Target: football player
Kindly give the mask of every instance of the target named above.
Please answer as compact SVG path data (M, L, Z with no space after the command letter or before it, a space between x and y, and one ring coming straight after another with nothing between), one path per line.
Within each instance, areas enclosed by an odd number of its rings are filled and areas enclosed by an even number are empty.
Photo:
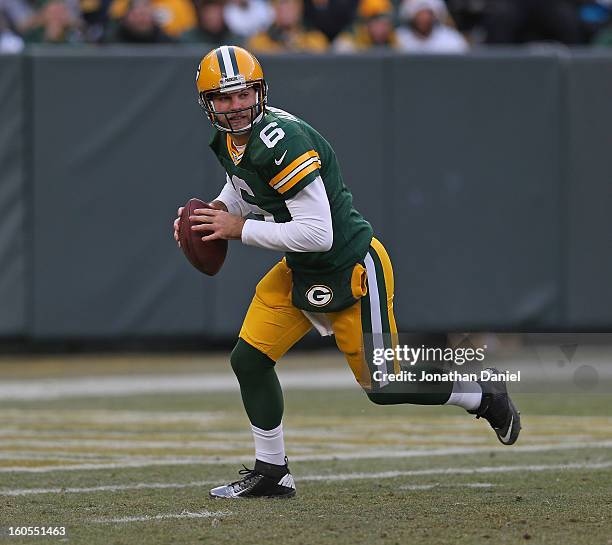
M267 105L268 88L260 63L251 53L237 46L222 46L209 52L200 62L196 75L199 102L216 131L209 145L226 171L226 183L210 209L197 209L191 219L194 231L210 231L202 240L235 239L252 246L284 252L285 257L270 270L258 284L230 358L251 425L255 446L255 468L241 470L241 479L212 489L210 495L217 498L265 497L293 497L296 485L287 465L282 425L283 397L274 364L314 326L322 335L334 334L337 346L344 354L356 378L374 404L412 403L457 405L489 421L502 444L514 444L520 431L520 416L507 393L505 383L450 382L404 385L372 378L380 367L374 366L365 347L390 347L398 340L393 308L394 281L391 262L385 248L373 235L372 227L353 206L351 194L344 182L332 146L309 124L287 112ZM244 219L253 212L266 220ZM175 238L178 242L178 219L174 223ZM398 369L397 361L389 363L389 370Z

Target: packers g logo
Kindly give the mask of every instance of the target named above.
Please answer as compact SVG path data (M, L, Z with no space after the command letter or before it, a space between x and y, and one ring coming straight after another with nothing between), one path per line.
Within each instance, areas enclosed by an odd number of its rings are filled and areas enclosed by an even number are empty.
M327 286L323 285L315 285L310 287L306 293L307 300L314 306L320 307L325 306L331 301L333 297L333 293L331 289Z

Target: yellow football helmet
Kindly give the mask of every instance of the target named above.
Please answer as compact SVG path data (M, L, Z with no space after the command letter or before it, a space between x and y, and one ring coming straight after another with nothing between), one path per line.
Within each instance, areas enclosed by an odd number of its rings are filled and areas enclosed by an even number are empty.
M255 56L241 47L224 45L210 51L199 63L196 74L196 84L198 92L198 100L214 127L218 130L235 134L239 134L247 132L264 116L267 99L267 86L261 66ZM240 90L254 86L257 95L256 102L252 107L221 113L216 112L212 99L217 93L226 93ZM234 129L227 115L241 112L250 110L251 120L248 125L239 129ZM221 124L221 115L225 117L225 124Z

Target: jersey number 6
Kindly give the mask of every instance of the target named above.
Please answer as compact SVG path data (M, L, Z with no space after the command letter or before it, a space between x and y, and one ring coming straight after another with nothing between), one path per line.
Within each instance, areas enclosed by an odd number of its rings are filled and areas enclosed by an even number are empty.
M277 122L272 122L264 127L260 132L259 136L266 146L271 149L286 135L282 128L277 127Z

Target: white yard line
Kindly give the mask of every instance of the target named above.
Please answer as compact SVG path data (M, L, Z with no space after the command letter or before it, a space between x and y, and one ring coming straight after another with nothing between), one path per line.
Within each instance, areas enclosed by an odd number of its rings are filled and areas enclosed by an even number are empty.
M0 453L0 460L16 460L20 459L34 461L32 460L60 461L89 462L93 461L102 463L114 459L125 459L125 456L119 454L103 455L91 453L72 453L52 451L6 451Z
M137 516L114 518L108 518L92 519L91 522L100 523L120 523L143 522L160 520L173 519L211 518L214 518L228 516L232 514L231 512L227 511L209 512L211 511L191 512L184 511L184 512L177 514L170 513L166 514L150 515Z
M97 439L40 439L16 438L4 439L0 437L0 448L5 448L6 455L0 454L0 458L10 458L10 448L17 448L24 453L26 448L33 448L35 453L47 452L51 454L61 452L68 455L77 453L81 455L81 450L95 449L109 454L115 450L153 450L166 449L180 454L180 450L211 450L220 452L230 450L251 450L253 442L249 436L242 441L217 439L198 441L177 439L172 441ZM412 435L404 435L391 440L382 436L377 443L399 447L440 444L440 447L450 443L472 445L480 443L490 443L489 435L455 437L450 440L449 435L430 436ZM356 432L352 437L346 436L344 442L324 442L318 436L306 437L290 441L294 447L321 449L322 444L326 451L337 450L353 450L357 447L362 448L372 444L363 435ZM598 439L588 436L570 436L560 437L556 436L551 439L558 441L564 440L573 442L584 441L593 441ZM63 450L76 447L73 452ZM292 439L292 433L285 436Z
M65 425L70 423L97 424L113 424L122 426L132 424L139 425L149 423L157 425L161 423L173 423L193 422L201 425L219 421L228 417L222 412L184 412L162 411L134 411L112 410L91 410L85 409L77 411L73 409L64 409L58 408L51 411L47 409L6 409L1 411L5 422L18 423L32 423L37 424L55 422Z
M208 411L194 412L114 410L82 409L78 410L57 408L52 409L11 408L2 410L3 426L0 430L0 435L18 433L38 435L58 433L66 435L75 434L139 433L150 434L156 430L141 429L143 424L151 424L158 428L160 424L195 423L200 430L210 423L219 423L236 417L224 411ZM451 425L454 429L466 430L473 427L473 421L466 419L464 414L458 412L454 415L446 413L444 415L420 417L420 424L398 415L387 418L387 423L392 425L395 433L409 432L416 433L419 429L424 435L448 429ZM583 430L585 421L592 425L612 430L612 416L550 416L538 415L537 419L530 423L530 429L540 432L550 430L557 435L570 429ZM355 430L362 433L364 429L380 430L380 424L357 415L348 422L339 416L331 417L328 421L342 423L342 429L330 431L329 428L323 429L316 425L303 429L295 428L289 433L297 434L301 433L340 437L345 433L353 434ZM91 424L113 424L115 429L91 429ZM312 423L314 419L298 417L294 417L294 422ZM24 429L25 424L32 424L39 427L44 423L44 429ZM72 429L68 426L78 424L86 426L82 429ZM55 423L62 428L53 429L51 423Z
M171 449L175 450L188 449L212 449L221 451L228 450L248 449L252 447L252 440L249 438L242 442L232 441L193 441L185 440L163 441L139 441L95 439L34 440L22 439L0 439L0 447L15 447L54 448L70 447L93 448L108 450L161 449Z
M152 458L140 457L126 458L118 462L96 464L88 463L73 465L29 467L0 467L0 473L46 473L51 472L120 469L178 465L219 465L238 464L250 461L250 456L224 457L211 456L209 457L162 457ZM500 446L494 447L456 447L446 448L402 450L389 452L388 450L371 450L346 453L335 453L299 455L290 457L292 461L299 462L341 460L415 458L441 456L499 453L504 449ZM612 441L565 443L526 445L511 448L512 454L603 448L612 448Z
M218 481L197 481L185 483L140 483L129 485L108 485L92 487L48 488L28 489L0 490L0 496L21 496L45 494L54 494L63 493L67 494L80 493L107 492L115 492L152 489L176 489L198 487L214 484Z
M582 463L566 464L549 464L481 467L473 468L441 468L417 470L397 471L391 471L372 473L353 473L326 475L315 475L299 478L299 480L316 481L340 481L382 479L411 476L446 475L463 475L504 473L522 471L526 472L578 470L592 470L607 469L612 467L612 461L587 464Z
M491 483L485 483L475 482L473 483L463 483L457 484L439 483L423 484L403 485L398 487L398 489L403 490L428 490L436 488L465 488L480 489L491 488L499 486Z
M421 484L409 485L399 486L398 489L403 490L417 491L424 490L430 490L438 487L438 486L437 482L433 484L425 484L419 485Z
M596 463L551 464L490 466L471 468L452 467L417 470L393 471L367 473L323 474L296 476L297 482L331 482L357 480L366 480L439 475L472 475L517 472L565 471L576 470L596 470L612 468L612 461ZM0 496L22 496L46 494L71 493L114 492L147 489L174 489L202 487L220 483L218 481L205 480L185 483L139 483L131 485L111 485L92 487L70 488L8 489L0 490ZM482 488L496 486L490 483L466 483L447 486ZM406 489L425 489L439 486L435 484L424 484L422 485L407 485L399 488Z

